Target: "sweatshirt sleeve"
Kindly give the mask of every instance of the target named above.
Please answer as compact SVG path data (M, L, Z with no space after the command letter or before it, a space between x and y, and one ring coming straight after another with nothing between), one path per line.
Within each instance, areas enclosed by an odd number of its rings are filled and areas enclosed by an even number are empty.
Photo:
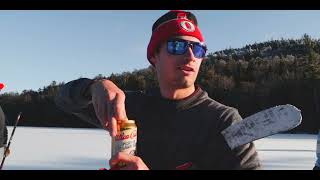
M4 128L4 140L3 144L6 145L8 142L8 130L6 125Z
M239 113L237 109L229 107L226 111L222 113L220 119L222 120L223 124L219 129L218 139L221 139L221 142L226 152L230 154L231 160L230 158L230 162L234 162L229 164L231 169L244 170L256 170L261 169L261 166L255 146L253 142L249 143L246 144L238 147L233 150L230 149L221 133L222 130L238 121L242 121L242 118ZM224 162L227 168L229 166L228 162Z
M205 145L206 144L203 148L203 150L199 151L200 159L198 163L199 164L195 164L195 168L204 169L232 170L256 170L261 169L260 160L259 160L257 152L253 143L249 143L238 147L233 150L229 147L222 134L221 135L221 131L232 124L237 121L241 121L242 119L238 112L235 108L228 107L219 112L218 114L219 123L215 125L217 131L213 130L209 132Z
M84 78L79 78L81 79L74 80L67 83L59 89L59 91L55 98L55 103L59 109L67 113L75 115L82 120L92 124L97 127L102 127L102 123L100 121L97 117L92 103L91 97L91 93L89 89L90 87L95 81L90 79ZM127 115L129 119L139 119L137 116L137 112L140 111L140 108L142 93L138 91L124 91L126 96L125 105Z
M72 114L78 117L82 120L94 125L94 126L98 127L102 127L102 126L95 114L91 99L91 94L89 90L90 86L90 85L95 81L90 79L84 78L79 78L81 79L74 80L67 83L61 87L60 88L55 98L55 104L56 104L58 108L67 113Z
M5 116L1 108L1 105L0 107L0 148L4 145L6 144L6 129Z

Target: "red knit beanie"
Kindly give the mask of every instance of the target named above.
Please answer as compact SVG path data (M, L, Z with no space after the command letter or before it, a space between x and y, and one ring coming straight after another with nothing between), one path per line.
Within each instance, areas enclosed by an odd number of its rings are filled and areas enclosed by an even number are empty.
M153 24L152 31L152 35L149 43L147 49L147 58L152 65L153 65L151 61L150 60L153 55L154 55L155 51L155 50L159 45L167 40L171 37L176 36L192 36L200 40L200 42L203 42L203 38L199 29L197 26L197 20L195 16L190 12L183 11L179 10L172 10L162 16Z

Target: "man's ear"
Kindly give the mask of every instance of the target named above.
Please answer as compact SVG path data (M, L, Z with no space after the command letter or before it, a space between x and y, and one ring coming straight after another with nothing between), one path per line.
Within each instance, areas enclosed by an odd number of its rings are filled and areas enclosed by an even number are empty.
M151 57L150 60L153 66L156 67L154 66L158 63L158 59L157 55L155 55Z

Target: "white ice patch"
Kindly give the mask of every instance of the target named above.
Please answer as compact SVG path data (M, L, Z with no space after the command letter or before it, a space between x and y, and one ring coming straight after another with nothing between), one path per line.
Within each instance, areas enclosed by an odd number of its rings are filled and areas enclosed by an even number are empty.
M6 159L3 170L97 170L103 167L109 169L108 162L111 156L111 139L108 133L101 129L82 129L62 128L24 127L18 126L14 136L10 147L11 153ZM303 170L309 170L313 168L316 158L315 150L317 135L295 134L278 134L255 141L256 148L264 170L294 170L298 169ZM8 126L8 131L12 133L12 126Z
M4 147L0 148L0 161L2 161L4 153Z

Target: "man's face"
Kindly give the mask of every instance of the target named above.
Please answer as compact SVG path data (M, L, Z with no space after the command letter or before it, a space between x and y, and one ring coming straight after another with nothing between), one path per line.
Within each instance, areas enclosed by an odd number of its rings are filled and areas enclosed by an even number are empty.
M167 50L167 41L161 45L158 53L155 54L155 57L151 58L151 60L155 66L160 86L165 86L169 88L173 88L177 89L182 88L187 88L193 86L198 74L199 69L203 58L195 58L190 46L185 53L181 55L176 55L170 54ZM177 39L181 39L196 42L200 42L197 38L190 36L178 36Z

